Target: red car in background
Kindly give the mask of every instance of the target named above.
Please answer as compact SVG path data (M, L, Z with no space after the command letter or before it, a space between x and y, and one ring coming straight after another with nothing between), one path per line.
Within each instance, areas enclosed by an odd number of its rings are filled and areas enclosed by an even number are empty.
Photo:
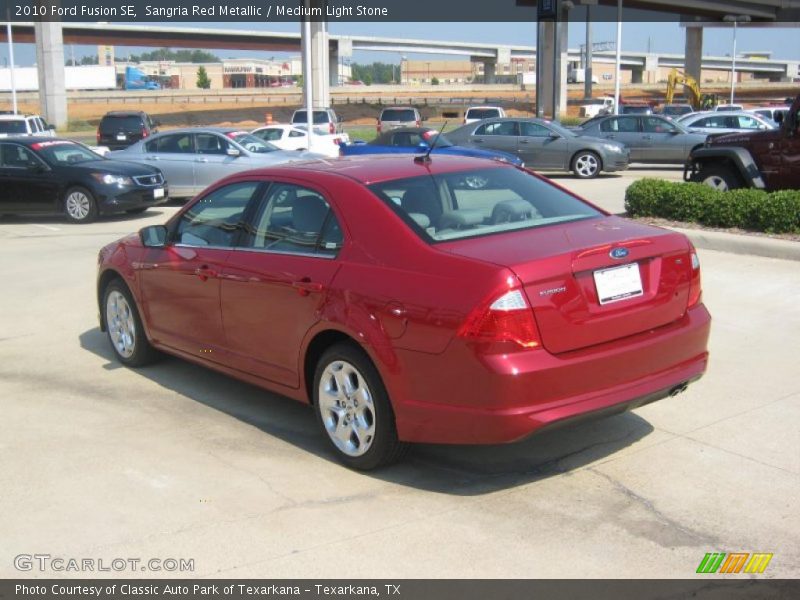
M544 427L576 417L620 411L678 393L706 371L710 317L701 300L700 271L696 253L685 235L612 216L541 177L506 163L463 157L372 156L288 165L237 174L217 183L182 209L164 226L151 226L101 249L97 290L101 322L120 361L135 368L147 364L162 350L312 405L323 431L340 459L352 468L371 469L398 459L409 442L487 444L516 441Z

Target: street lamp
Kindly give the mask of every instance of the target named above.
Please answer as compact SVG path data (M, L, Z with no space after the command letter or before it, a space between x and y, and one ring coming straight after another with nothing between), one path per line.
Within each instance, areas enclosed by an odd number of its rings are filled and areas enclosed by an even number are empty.
M733 22L733 35L732 61L731 72L731 79L730 100L729 104L734 104L735 87L736 77L736 62L737 30L739 22L750 22L751 18L746 15L727 15L723 17L723 22Z
M619 114L620 110L620 85L621 63L622 31L622 22L623 0L618 0L617 5L617 19L616 42L615 67L615 82L614 105L614 114Z

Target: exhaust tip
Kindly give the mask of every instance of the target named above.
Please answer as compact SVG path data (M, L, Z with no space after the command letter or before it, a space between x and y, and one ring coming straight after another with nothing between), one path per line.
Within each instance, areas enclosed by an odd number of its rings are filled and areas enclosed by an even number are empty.
M669 397L674 397L686 391L688 387L688 382L684 382L671 389L669 393Z

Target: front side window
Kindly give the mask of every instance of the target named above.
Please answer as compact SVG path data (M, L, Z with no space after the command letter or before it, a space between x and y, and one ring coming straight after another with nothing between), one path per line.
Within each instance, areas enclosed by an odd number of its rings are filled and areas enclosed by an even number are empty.
M248 204L260 184L256 182L239 182L222 187L194 203L182 216L173 235L175 243L193 246L232 247L235 242L237 232L243 229L243 216Z
M521 131L521 135L531 137L548 137L550 134L550 130L540 124L531 122L520 122Z
M601 121L600 128L601 132L618 133L634 133L638 132L638 117L615 117Z
M389 206L421 237L431 243L494 234L601 216L601 212L553 185L531 174L514 168L496 167L430 176L422 176L385 182L369 186L371 191Z
M243 245L247 247L285 253L321 256L335 256L341 247L343 239L342 232L337 220L323 196L315 191L298 185L287 183L274 183L257 209L245 236Z
M742 129L751 129L755 130L759 129L763 124L753 117L741 115L734 118L738 123L738 127Z
M218 135L210 133L201 133L195 135L196 152L199 154L214 155L223 155L227 154L228 149L232 147L228 141ZM258 138L253 138L259 141L263 144Z

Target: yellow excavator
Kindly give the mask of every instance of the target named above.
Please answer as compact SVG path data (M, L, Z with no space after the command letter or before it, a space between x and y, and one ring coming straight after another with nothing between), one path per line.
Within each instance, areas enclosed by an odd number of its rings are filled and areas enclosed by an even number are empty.
M689 102L695 110L708 110L712 109L719 104L719 98L717 94L702 94L698 82L692 77L678 70L673 68L668 77L665 104L672 104L676 86L682 84L685 92L689 98Z

